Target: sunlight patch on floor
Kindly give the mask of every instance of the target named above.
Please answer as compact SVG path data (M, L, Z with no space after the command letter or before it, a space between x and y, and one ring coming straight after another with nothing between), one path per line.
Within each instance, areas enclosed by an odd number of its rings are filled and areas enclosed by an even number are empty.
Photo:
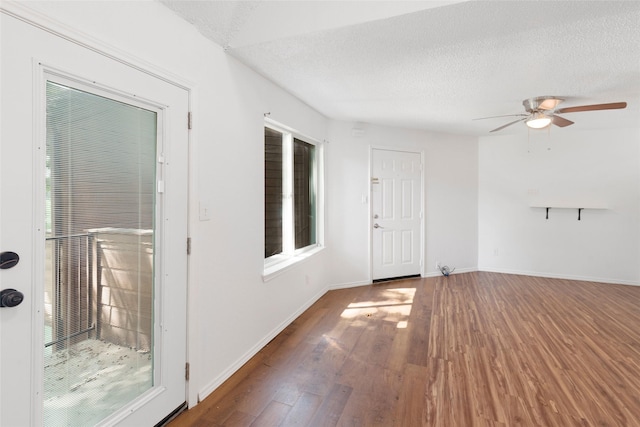
M341 315L342 318L351 319L372 317L383 320L397 323L397 328L407 328L409 315L410 315L414 298L416 292L416 288L397 288L393 289L381 289L379 293L375 298L365 301L354 302L348 305Z

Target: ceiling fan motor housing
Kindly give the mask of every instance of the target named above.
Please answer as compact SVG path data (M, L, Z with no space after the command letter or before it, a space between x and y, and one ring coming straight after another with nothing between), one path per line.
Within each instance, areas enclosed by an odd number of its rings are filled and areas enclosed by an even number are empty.
M533 112L541 110L549 111L550 110L554 110L564 99L559 98L551 96L542 96L540 97L531 98L523 100L523 105L527 112Z

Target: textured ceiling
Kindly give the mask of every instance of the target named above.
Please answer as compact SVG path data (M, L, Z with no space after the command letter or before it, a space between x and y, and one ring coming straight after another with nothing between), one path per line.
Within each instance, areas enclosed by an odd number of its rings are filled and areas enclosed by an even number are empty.
M522 99L540 96L558 96L567 99L560 107L623 101L629 102L626 110L583 112L565 114L575 125L565 128L554 128L552 132L613 127L637 127L640 120L640 2L636 1L414 1L404 2L370 1L161 1L165 5L196 26L202 34L224 47L228 53L293 94L328 117L342 120L474 135L486 135L492 129L513 120L509 117L473 121L479 117L523 113ZM504 133L526 133L526 125L519 123L499 132Z

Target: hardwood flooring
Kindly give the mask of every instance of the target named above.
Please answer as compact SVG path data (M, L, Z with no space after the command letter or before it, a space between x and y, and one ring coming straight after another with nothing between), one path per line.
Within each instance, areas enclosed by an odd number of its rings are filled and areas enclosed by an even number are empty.
M429 362L430 379L427 385L425 426L640 426L640 287L636 287L484 273L455 276L455 280L439 281L436 286L430 335Z
M170 427L197 426L464 426L640 426L640 287L624 286L479 272L425 279L414 279L328 292L204 401L170 422Z

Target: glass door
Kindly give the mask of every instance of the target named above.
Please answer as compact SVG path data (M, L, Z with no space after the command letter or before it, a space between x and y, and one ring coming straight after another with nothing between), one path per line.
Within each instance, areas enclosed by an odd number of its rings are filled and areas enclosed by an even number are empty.
M153 332L155 204L158 117L156 112L47 80L46 88L46 223L44 309L45 354L44 361L44 421L47 426L94 425L153 387L154 336Z
M22 295L21 303L0 307L0 426L45 425L155 425L186 402L186 335L189 130L187 124L190 93L186 86L118 57L51 31L5 13L0 13L2 107L0 111L0 234L1 250L19 254L19 263L0 270L0 289Z

